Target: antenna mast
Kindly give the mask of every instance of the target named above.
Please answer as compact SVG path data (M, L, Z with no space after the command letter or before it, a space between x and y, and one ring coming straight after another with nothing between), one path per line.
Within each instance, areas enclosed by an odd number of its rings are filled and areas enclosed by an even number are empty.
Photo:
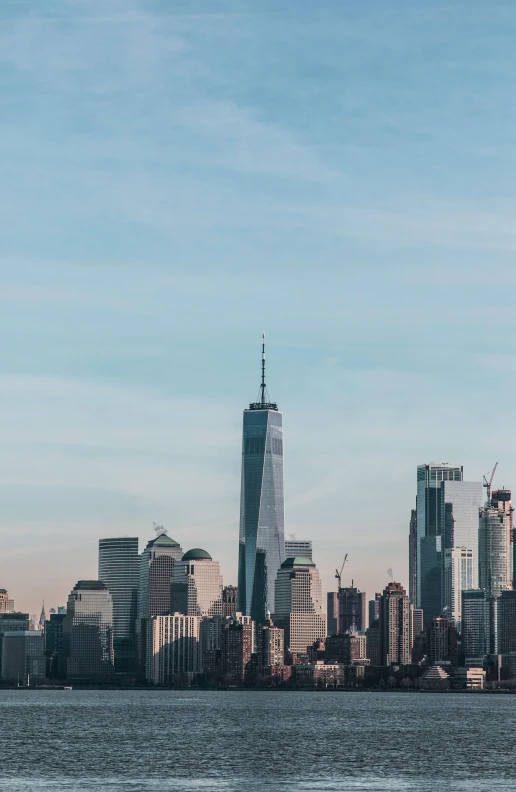
M266 403L265 396L266 387L265 380L265 335L266 334L262 333L262 369L261 392L261 406L264 407Z

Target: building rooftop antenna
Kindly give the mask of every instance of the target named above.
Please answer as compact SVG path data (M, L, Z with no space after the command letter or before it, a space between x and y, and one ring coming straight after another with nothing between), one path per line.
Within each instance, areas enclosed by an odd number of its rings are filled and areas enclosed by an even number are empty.
M270 402L265 380L265 334L262 332L262 342L261 365L261 383L257 402L249 404L249 409L254 410L264 409L269 410L277 410L278 408L277 404Z

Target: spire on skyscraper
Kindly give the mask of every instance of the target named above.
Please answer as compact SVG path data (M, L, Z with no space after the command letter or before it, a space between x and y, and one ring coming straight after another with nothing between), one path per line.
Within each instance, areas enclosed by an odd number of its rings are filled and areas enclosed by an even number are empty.
M258 398L256 402L249 405L249 408L253 410L262 409L267 409L277 410L278 408L277 404L269 401L269 397L265 380L265 334L262 332L262 346L261 369L261 383Z
M39 624L39 628L40 630L44 630L45 626L46 618L44 602L44 600L43 600L41 613L40 615Z

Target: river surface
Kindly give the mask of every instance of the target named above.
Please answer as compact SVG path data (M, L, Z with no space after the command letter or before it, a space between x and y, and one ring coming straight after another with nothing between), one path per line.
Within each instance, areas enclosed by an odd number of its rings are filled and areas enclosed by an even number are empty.
M271 792L278 789L293 792L410 792L516 790L516 696L456 694L223 691L16 691L0 691L1 750L0 755L0 790L70 792L169 792Z

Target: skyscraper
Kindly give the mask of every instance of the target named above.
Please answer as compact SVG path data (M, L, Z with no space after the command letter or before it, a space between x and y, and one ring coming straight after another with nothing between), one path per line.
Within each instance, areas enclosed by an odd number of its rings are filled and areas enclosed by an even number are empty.
M466 658L483 658L490 650L490 603L485 590L480 589L462 591L462 652Z
M265 382L265 349L262 341L262 378L258 402L250 404L243 414L242 460L238 587L239 609L258 623L265 621L267 611L274 611L274 591L276 575L285 556L284 537L283 437L282 414L275 403L270 402Z
M338 630L339 604L338 593L337 591L327 592L327 636L337 635Z
M417 549L418 544L417 529L417 513L416 509L412 509L409 527L409 597L413 605L416 605L417 579Z
M470 590L478 586L473 582L478 581L478 567L475 563L479 553L467 547L445 548L444 555L444 594L443 599L444 605L443 609L447 617L451 619L457 630L461 632L462 608L462 590Z
M307 540L289 539L285 541L285 558L292 557L303 557L313 559L312 550L312 540Z
M221 634L221 668L223 673L233 677L236 680L243 680L248 669L253 649L253 625L248 621L244 621L237 618L236 620L229 619L222 625Z
M276 578L275 593L276 611L274 615L274 623L285 631L285 649L290 651L294 654L306 654L309 646L319 639L324 639L326 628L326 617L322 609L322 594L320 576L315 564L312 560L301 558L289 558L283 562Z
M200 617L193 615L185 615L181 613L154 617L152 621L152 662L147 670L147 679L157 685L168 685L173 683L176 675L201 672Z
M17 630L4 633L2 637L2 653L1 676L3 680L10 682L17 682L24 685L46 677L46 661L44 653L44 637L39 630L22 631Z
M417 477L416 530L417 537L416 560L416 599L415 606L423 609L426 624L441 614L442 602L442 515L443 502L441 488L443 482L463 480L463 467L455 465L430 463L417 466Z
M0 613L8 613L14 611L14 600L9 598L8 593L6 589L0 589Z
M183 555L183 551L180 545L164 532L149 541L141 556L139 570L139 585L137 631L137 651L140 674L145 675L146 667L149 672L152 655L152 628L151 621L154 616L161 615L166 615L170 613L171 580L175 562L180 561Z
M206 551L199 548L195 548L186 552L180 561L175 561L171 584L171 611L203 617L210 617L222 614L222 600L223 582L219 564Z
M368 622L369 626L373 624L373 622L379 619L380 611L381 593L375 593L375 599L368 602Z
M69 677L99 677L111 675L114 671L113 636L113 608L112 597L104 582L96 580L82 580L77 583L68 598L67 614L63 627L68 652L67 669Z
M479 587L486 591L488 599L500 596L501 592L510 588L512 575L511 564L511 551L510 547L511 537L511 513L490 503L484 506L480 511L478 536L479 556Z
M271 619L266 619L264 623L257 629L256 639L257 643L258 667L262 673L270 673L271 667L280 666L284 666L284 633L283 629L276 627Z
M113 603L113 625L115 666L117 671L122 672L135 671L136 649L136 627L139 572L138 537L121 537L99 539L98 574L99 580L103 581L111 594Z
M410 664L413 641L413 618L412 611L413 607L404 589L400 583L392 582L385 589L382 595L380 610L380 634L382 665L398 664L403 665Z
M222 608L221 612L223 616L230 616L236 613L238 608L237 604L238 600L238 590L236 586L228 585L223 587L222 596Z
M353 586L340 588L338 593L339 605L338 630L340 634L346 633L348 630L365 631L366 627L366 594Z

